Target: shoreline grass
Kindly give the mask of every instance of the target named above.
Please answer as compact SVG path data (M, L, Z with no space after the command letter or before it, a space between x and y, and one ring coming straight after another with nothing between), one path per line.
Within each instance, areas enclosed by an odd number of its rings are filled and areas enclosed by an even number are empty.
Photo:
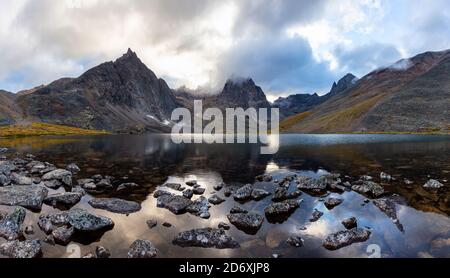
M19 125L11 125L0 127L0 138L14 138L21 137L44 136L58 136L81 135L106 135L112 133L105 131L85 129L67 126L50 124L44 123L32 122L34 123Z

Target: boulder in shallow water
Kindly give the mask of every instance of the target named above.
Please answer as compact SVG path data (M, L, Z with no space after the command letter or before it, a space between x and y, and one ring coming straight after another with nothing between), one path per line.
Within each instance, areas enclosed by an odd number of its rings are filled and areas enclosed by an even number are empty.
M303 239L301 237L297 236L291 236L287 239L286 243L294 247L302 247L303 245Z
M354 243L363 242L367 241L370 237L371 233L369 230L365 229L358 228L354 228L350 230L341 231L331 234L327 237L323 243L324 247L329 250L337 250L344 247L348 246Z
M70 171L71 173L75 174L81 171L81 169L74 163L72 163L66 166L66 170Z
M345 219L341 222L346 229L352 229L357 227L357 219L355 217L352 217Z
M37 186L16 186L0 187L0 205L15 206L21 206L33 210L40 210L42 206L43 201L48 194L48 190L43 187L35 185Z
M63 245L67 245L71 240L72 237L75 232L74 228L72 227L69 228L65 226L53 230L52 235L56 243Z
M157 207L162 208L169 209L172 213L176 214L180 214L185 213L187 208L192 204L191 200L183 196L175 195L168 192L160 191L156 191L153 196L157 198Z
M215 194L213 195L208 199L209 203L213 204L214 205L218 205L226 201L218 196L218 195Z
M120 199L114 198L99 198L95 199L91 199L88 203L94 208L105 210L109 211L114 213L127 214L133 213L141 210L141 205L138 203L132 201L128 201Z
M324 213L316 209L315 209L313 213L312 214L312 215L309 220L311 222L316 222L322 217Z
M83 194L71 192L63 192L65 193L61 193L53 194L48 196L44 199L44 203L54 207L62 206L63 207L70 208L77 204L81 199Z
M340 206L338 205L342 204L343 200L338 198L328 198L324 203L325 207L329 210L331 210L337 206Z
M131 245L128 252L128 258L153 258L157 256L158 251L154 246L152 242L148 240L135 240Z
M70 171L62 169L59 169L55 170L45 174L42 178L45 181L54 180L58 180L62 182L64 184L68 186L72 186L72 174Z
M239 243L234 240L229 236L226 233L223 229L203 228L205 229L196 229L179 233L173 241L173 244L183 247L196 247L209 248L226 249L230 249L239 248Z
M0 253L11 258L35 258L39 257L42 253L42 249L40 241L36 240L31 240L21 241L15 240L13 241L9 241L0 245Z
M98 216L90 213L85 210L76 208L72 209L68 212L68 217L70 225L74 227L77 231L86 232L93 232L100 231L112 228L114 226L114 222L110 218L102 216Z
M288 200L281 202L277 203L273 203L266 207L264 211L267 217L272 217L283 216L291 213L295 211L300 205L303 200Z
M59 227L69 225L69 220L68 213L66 212L60 212L62 213L57 213L43 214L39 216L38 225L42 231L43 231L47 234L50 234L51 232Z
M234 192L233 197L236 201L246 201L250 199L253 191L253 186L250 184L248 184L238 189Z
M230 214L227 216L231 224L235 226L240 230L244 231L245 233L253 235L256 234L261 227L264 221L264 217L258 214L254 213L233 213L235 214Z
M370 181L359 181L352 185L352 190L361 194L368 196L377 198L384 194L384 188L377 183Z
M0 237L2 237L8 240L15 240L21 237L22 235L22 229L21 227L25 219L26 214L26 210L24 208L18 207L14 209L12 213L6 215L0 222Z
M205 197L201 196L196 200L189 205L185 210L193 215L194 215L204 219L209 219L210 217L209 208L210 206L208 201Z

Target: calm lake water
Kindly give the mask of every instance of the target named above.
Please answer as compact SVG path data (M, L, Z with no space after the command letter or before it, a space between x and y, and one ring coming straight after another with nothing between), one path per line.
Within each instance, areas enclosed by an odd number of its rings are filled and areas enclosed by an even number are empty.
M75 178L85 178L97 174L108 175L145 186L129 195L108 195L141 202L143 210L129 215L120 215L91 208L87 203L92 196L87 195L76 206L112 218L115 223L114 229L95 239L75 238L73 242L81 246L81 255L94 250L98 244L110 249L113 257L125 257L130 244L137 239L150 239L159 250L158 257L271 257L274 253L286 257L369 257L368 247L379 246L382 257L420 257L425 256L450 257L450 136L386 135L281 135L279 152L274 155L260 155L260 148L256 145L238 144L216 145L198 144L174 145L168 135L117 135L94 137L61 137L0 139L0 147L7 147L16 152L34 154L37 160L49 162L61 167L75 162L82 170ZM211 219L205 220L189 214L175 215L165 209L157 208L152 193L161 185L167 182L183 183L188 180L196 179L206 189L205 198L212 195L214 185L224 181L227 185L254 183L256 187L272 192L277 186L273 183L255 183L255 176L267 173L279 179L292 174L315 176L330 172L357 179L360 175L371 175L377 183L382 171L391 174L397 181L381 184L397 200L396 211L403 229L399 229L390 218L371 203L365 204L365 197L354 192L331 193L331 197L344 198L344 203L330 211L326 209L320 197L304 194L300 197L305 201L284 223L270 223L266 220L256 235L249 235L232 226L227 233L240 243L241 248L229 250L194 248L182 248L172 244L173 238L180 232L196 228L215 227L221 222L228 222L226 215L237 203L230 197L221 205L210 207ZM344 229L340 221L351 216L357 217L358 226L370 229L373 233L368 241L351 245L336 251L327 251L321 244L328 234ZM50 245L43 243L44 257L68 257L67 247ZM273 201L269 197L261 201L252 201L239 205L246 209L264 214L264 208ZM32 224L36 234L25 237L45 239L45 235L36 225L39 213L28 212L24 226ZM439 190L426 190L421 186L431 178L439 180L446 186ZM302 236L305 245L300 248L289 247L285 240L292 235ZM309 219L315 208L325 213L319 221L310 224ZM145 223L151 219L158 220L158 226L150 230ZM44 205L41 214L57 210ZM161 224L166 221L172 224L172 228L165 228ZM412 180L413 184L407 185L403 179ZM223 190L217 194L223 197Z

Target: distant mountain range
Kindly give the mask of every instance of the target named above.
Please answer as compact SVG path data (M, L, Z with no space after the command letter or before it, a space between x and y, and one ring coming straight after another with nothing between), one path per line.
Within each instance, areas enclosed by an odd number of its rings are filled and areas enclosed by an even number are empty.
M168 132L173 124L170 120L171 112L177 107L192 108L194 99L202 99L206 107L232 108L234 107L279 108L283 121L281 125L283 132L319 133L364 132L450 132L450 51L424 53L410 59L402 60L389 67L375 71L359 79L349 73L331 87L329 94L321 96L317 94L298 94L276 100L273 104L269 103L262 89L250 78L228 80L221 93L214 95L195 96L185 89L171 90L163 79L159 78L145 66L133 51L129 51L114 62L107 62L89 70L78 78L64 78L47 85L13 94L5 91L0 91L0 126L18 123L40 122L116 132Z

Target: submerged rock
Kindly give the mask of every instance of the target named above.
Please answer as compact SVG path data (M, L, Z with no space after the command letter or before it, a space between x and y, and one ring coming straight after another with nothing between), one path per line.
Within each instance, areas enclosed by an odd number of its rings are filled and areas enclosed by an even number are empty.
M59 193L47 196L44 200L44 204L45 203L49 205L55 207L61 206L69 208L74 206L75 205L81 200L83 194L70 192L66 192L64 193Z
M15 206L21 206L33 210L40 210L42 206L43 201L48 194L48 190L43 187L39 186L9 186L7 187L0 187L0 205Z
M154 193L154 197L158 198L157 199L157 207L161 208L165 208L169 210L173 213L176 214L180 214L184 213L189 206L192 205L193 202L189 199L183 196L176 195L166 192L162 191L158 191Z
M233 213L235 214L230 214L227 216L231 224L235 226L240 230L244 231L245 233L253 235L256 234L261 227L264 221L264 217L258 214L254 213Z
M158 252L151 241L147 240L135 240L131 245L128 252L128 258L152 258L156 257Z
M425 188L438 189L444 187L444 185L438 181L433 179L431 179L428 181L422 186Z
M377 198L384 194L384 188L378 184L374 182L370 181L358 181L358 182L352 185L352 190L361 194L366 195Z
M39 257L42 253L42 249L40 241L36 240L31 240L21 241L15 240L4 243L0 245L0 253L11 258L35 258Z
M352 217L345 219L341 222L346 229L352 229L357 227L357 219L355 217Z
M218 195L215 194L213 195L208 199L209 203L213 204L214 205L218 205L226 201L218 196Z
M109 211L114 213L127 214L133 213L141 210L141 205L138 203L132 201L128 201L120 199L114 198L99 198L95 199L91 199L88 203L94 208L105 210Z
M72 174L70 171L62 169L59 169L55 170L45 174L42 178L44 181L53 180L58 180L62 182L64 184L68 186L72 186Z
M370 237L371 233L369 230L358 228L354 228L349 230L341 231L331 234L327 237L323 243L324 247L329 250L337 250L344 247L348 246L354 243L363 242L367 241Z
M330 198L328 199L324 202L325 207L329 210L331 210L335 207L340 205L341 203L342 205L343 199L334 198Z
M102 216L98 216L90 213L84 210L75 208L77 209L72 209L68 212L68 216L69 222L77 231L88 232L92 232L104 230L112 228L114 226L114 222L110 218Z
M25 219L26 214L26 210L24 208L18 207L16 208L15 208L13 212L5 216L0 222L0 237L2 237L8 240L15 240L21 237L22 235L22 229L21 227Z
M303 239L301 237L297 236L291 236L287 239L286 243L294 247L302 247L303 245Z
M62 245L66 245L70 242L72 237L75 232L74 228L72 227L69 228L65 226L63 226L53 230L52 235L54 239L55 242Z
M264 211L267 217L275 217L280 216L287 215L295 211L300 205L303 201L304 200L288 200L278 203L273 203L266 207Z
M322 217L324 213L316 209L315 209L313 213L312 214L311 218L308 220L311 222L316 222Z
M65 226L69 224L69 220L68 213L66 212L62 212L60 213L53 213L44 215L44 214L39 216L38 225L42 231L43 231L47 234L49 234L54 230L60 227Z
M173 244L183 247L196 247L209 248L226 249L230 249L239 248L239 243L234 240L229 236L225 232L223 229L203 228L205 229L196 229L188 231L183 232L178 234L173 241Z

